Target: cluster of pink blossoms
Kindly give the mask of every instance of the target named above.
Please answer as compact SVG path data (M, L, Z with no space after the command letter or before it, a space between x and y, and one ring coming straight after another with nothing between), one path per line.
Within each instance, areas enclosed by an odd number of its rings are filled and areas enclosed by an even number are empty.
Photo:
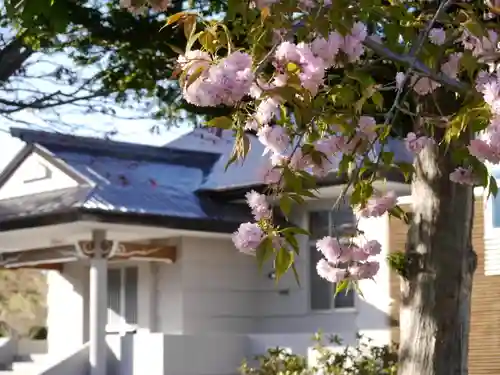
M158 11L164 11L168 9L168 8L172 6L172 0L147 0L149 1L143 0L120 0L120 6L127 9L133 13L140 13L144 11L148 2L153 10Z
M254 74L252 68L252 57L246 53L237 51L232 53L223 59L214 63L209 53L198 50L188 52L178 58L178 62L182 70L186 71L186 83L182 88L183 96L187 102L198 106L207 107L217 106L222 104L229 105L234 105L240 101L244 96L248 94L254 80ZM200 75L191 83L189 77L198 73Z
M482 94L485 101L490 107L493 117L490 123L481 138L475 139L471 141L468 147L470 154L476 157L481 161L496 164L500 163L500 79L498 73L490 74L486 72L480 72L476 80L476 89Z
M370 198L367 202L365 206L360 211L360 216L365 218L372 217L380 217L395 206L396 206L397 202L397 197L394 191L390 191L386 193L386 194Z
M410 131L405 139L405 144L408 150L413 153L417 154L418 153L424 148L435 143L433 139L425 136L418 136L414 133Z
M462 34L461 41L464 48L471 51L473 55L478 57L484 55L497 52L499 48L499 44L500 40L497 32L491 29L487 30L487 34L480 38L474 35L469 31L466 28Z
M257 133L259 139L266 147L265 153L271 151L270 165L263 172L264 182L271 184L280 182L282 172L278 167L286 165L293 171L307 171L317 177L325 177L328 173L337 168L341 160L343 154L351 154L354 152L364 153L365 149L356 147L361 144L375 141L377 135L376 122L374 118L370 116L361 116L355 129L355 134L351 137L340 134L335 134L319 140L312 144L313 148L324 156L319 160L314 160L309 154L305 154L300 146L294 149L291 156L284 154L285 151L290 149L289 139L284 129L279 126L263 126Z
M380 262L368 259L372 256L380 254L382 249L381 244L377 241L369 241L363 246L358 246L352 243L343 246L335 237L328 236L316 241L317 250L321 252L324 257L318 262L316 267L318 274L327 281L334 283L347 279L353 281L374 278L380 267Z
M411 85L413 85L413 90L419 95L425 96L431 93L441 86L439 83L427 77L420 78L412 75L411 80ZM447 61L441 66L441 72L445 74L451 78L457 78L459 71L460 65L461 53L454 53L449 56Z
M338 240L330 236L326 236L316 242L317 250L321 252L323 257L317 264L317 272L324 279L331 282L337 282L345 279L353 281L372 278L376 275L380 266L379 262L370 258L381 253L382 249L381 244L376 240L367 241L362 247L351 242L347 244L340 244ZM256 250L265 238L265 234L258 223L242 223L238 230L233 235L233 241L237 249L245 254L256 255ZM265 195L250 190L246 195L247 202L251 209L256 221L271 219L272 211ZM361 212L361 216L380 216L392 208L396 203L396 196L392 191L378 198L372 198ZM283 245L282 237L273 238L273 242L277 248Z
M255 255L257 248L265 237L265 234L257 223L252 223L248 222L240 225L239 230L232 235L233 242L236 248L243 253L250 255ZM249 206L256 221L267 220L272 217L272 211L265 195L256 192L253 190L246 194L246 199ZM277 243L277 247L282 245Z

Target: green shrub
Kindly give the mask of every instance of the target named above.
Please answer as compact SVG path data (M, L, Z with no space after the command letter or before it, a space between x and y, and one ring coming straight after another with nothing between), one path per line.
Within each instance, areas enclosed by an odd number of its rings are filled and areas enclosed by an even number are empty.
M0 337L11 337L12 335L12 330L10 326L4 321L0 321Z
M35 326L36 327L32 327L29 331L29 338L32 340L46 340L48 332L47 331L47 327Z
M357 346L346 346L339 352L330 350L328 346L343 346L340 338L334 335L325 340L320 333L314 337L314 352L316 359L314 366L308 367L307 358L301 355L291 354L280 348L270 349L266 354L255 357L257 363L254 368L245 361L240 368L240 375L395 375L397 371L397 349L396 345L376 346L372 345L370 340L359 336L357 340Z

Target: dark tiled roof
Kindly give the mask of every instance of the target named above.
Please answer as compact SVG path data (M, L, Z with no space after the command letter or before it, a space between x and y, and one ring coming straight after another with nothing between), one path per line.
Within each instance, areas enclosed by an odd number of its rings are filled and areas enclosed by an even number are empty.
M87 198L92 189L88 187L82 187L63 189L15 198L0 200L0 222L15 220L21 220L27 217L39 216L67 211L69 209L79 207Z
M189 220L191 230L194 222L217 222L222 231L232 231L242 222L251 220L249 210L241 205L231 204L213 200L208 197L199 197L195 192L206 179L220 155L212 153L146 146L89 138L14 129L13 134L28 143L33 143L42 147L40 152L48 151L53 159L75 172L89 182L89 186L83 189L68 189L7 200L0 203L0 221L9 220L15 216L39 215L76 208L81 211L96 213L109 213L133 216L139 219L143 216L174 219Z

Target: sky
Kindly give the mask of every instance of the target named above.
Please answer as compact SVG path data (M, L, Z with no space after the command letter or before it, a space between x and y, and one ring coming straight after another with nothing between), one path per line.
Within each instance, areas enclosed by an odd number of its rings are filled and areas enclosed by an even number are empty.
M74 134L101 137L107 132L116 131L116 135L109 137L114 140L154 145L163 145L191 130L192 126L186 123L180 126L167 129L164 122L152 120L122 119L99 113L84 113L73 106L55 107L53 112L57 114L65 124L69 124L72 128L63 125L56 129L46 123L46 118L54 118L54 114L46 112L37 112L30 110L24 110L11 116L16 122L0 117L0 170L4 168L8 163L23 146L22 142L10 136L9 127L25 127L33 129L52 130ZM25 89L34 87L38 90L48 94L59 91L66 93L74 91L74 87L53 81L29 79L25 81L12 81L10 88L14 88L15 96L9 97L9 93L3 89L2 96L6 99L32 101L31 94L24 94ZM37 63L28 72L34 75L42 75L54 69L54 64ZM119 117L124 118L136 117L142 115L137 111L114 107ZM74 70L78 69L66 58L59 56L51 60ZM159 134L154 134L150 130L155 124L160 128ZM142 103L131 103L135 107L140 108ZM82 72L82 77L90 72ZM39 57L35 55L34 60Z

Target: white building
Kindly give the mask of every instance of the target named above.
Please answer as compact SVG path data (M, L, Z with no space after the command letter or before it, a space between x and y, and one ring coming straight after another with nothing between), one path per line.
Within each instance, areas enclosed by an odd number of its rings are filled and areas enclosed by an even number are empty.
M223 173L233 140L225 133L222 139L210 137L202 130L195 131L162 148L15 129L12 133L27 144L0 176L0 237L2 264L9 268L32 267L48 269L48 352L41 365L32 366L30 374L93 375L234 375L243 359L265 352L270 347L283 346L294 352L306 354L312 345L311 337L317 330L342 336L346 342L353 342L357 333L373 338L380 345L391 341L391 277L385 261L375 281L362 281L363 299L351 292L333 298L332 286L319 278L314 270L318 254L307 237L299 238L303 254L297 261L300 286L291 273L275 284L270 264L261 273L254 258L237 253L232 243L231 234L241 223L252 220L242 198L249 189L261 189L265 162L259 142L254 139L248 160L242 165L234 165ZM348 208L332 211L331 206L343 188L343 176L334 176L324 181L319 190L320 200L295 209L292 222L311 229L316 236L326 235L332 224L348 224L357 219ZM389 217L360 219L359 225L367 237L379 240L383 246L382 260L390 250ZM408 194L408 186L399 179L389 176L378 188L395 190L402 196Z

